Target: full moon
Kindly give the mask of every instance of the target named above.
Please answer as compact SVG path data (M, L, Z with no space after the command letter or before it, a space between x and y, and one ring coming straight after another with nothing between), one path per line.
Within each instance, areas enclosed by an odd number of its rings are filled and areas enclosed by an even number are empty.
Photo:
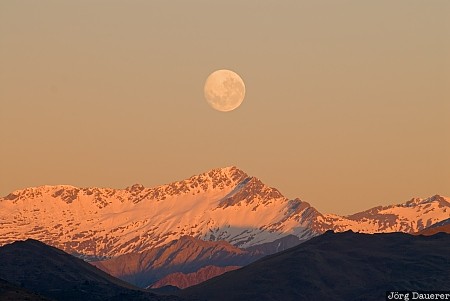
M241 77L233 71L227 70L217 70L209 75L204 86L204 95L208 103L216 110L224 112L232 111L233 110L240 106L244 99L245 95L245 86Z

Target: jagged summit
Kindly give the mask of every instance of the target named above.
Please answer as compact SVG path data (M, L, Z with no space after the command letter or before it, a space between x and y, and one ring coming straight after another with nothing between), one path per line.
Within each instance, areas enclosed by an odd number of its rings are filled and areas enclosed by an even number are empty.
M195 185L207 184L211 184L214 188L218 185L225 183L226 184L230 184L248 177L248 175L243 171L235 166L230 166L226 167L220 168L215 168L197 175L193 175L187 179L173 182L160 186L173 186L180 187L185 183L189 183ZM146 188L141 184L137 183L125 189L128 191L142 190Z
M203 177L207 175L210 177L215 177L220 176L220 177L224 176L229 178L232 179L238 177L248 177L248 175L242 170L235 166L226 166L228 167L224 167L214 168L206 172L202 173L197 176L201 176ZM195 175L192 177L196 177Z
M450 205L450 198L448 198L437 194L428 198L422 198L424 199L418 198L414 198L409 201L405 203L406 206L414 204L414 205L425 204L434 202L438 202L442 204L443 205Z
M194 194L206 191L210 189L223 189L226 187L234 185L249 177L245 172L233 166L212 169L198 175L194 175L187 179L166 184L151 188L147 188L140 184L135 184L124 189L103 188L93 187L82 188L69 185L45 185L17 190L4 197L5 200L16 200L25 199L29 200L41 197L46 194L51 194L56 197L61 196L66 201L71 202L80 197L93 194L100 197L104 195L108 196L120 192L129 193L136 197L135 201L139 201L146 196L152 198L165 199L167 194L176 195L188 193Z

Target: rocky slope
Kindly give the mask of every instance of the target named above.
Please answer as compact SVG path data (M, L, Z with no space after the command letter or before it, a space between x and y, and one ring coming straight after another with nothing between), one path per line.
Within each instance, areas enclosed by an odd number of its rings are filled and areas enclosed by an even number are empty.
M297 236L289 235L272 242L254 246L244 249L240 249L232 245L225 241L214 242L210 241L205 241L188 236L184 236L179 239L161 247L154 248L141 252L135 252L126 254L113 258L100 261L90 262L95 266L114 276L129 282L140 287L145 287L149 285L153 288L161 287L159 285L155 286L150 284L155 281L158 281L163 278L169 277L170 281L166 281L165 285L171 285L179 287L187 287L189 283L194 282L199 283L195 279L207 280L209 275L212 277L217 276L212 272L221 269L226 269L232 266L244 266L264 256L279 252L299 244L302 242ZM205 273L202 269L209 266L214 266L216 270L209 269L210 273ZM181 283L176 283L174 279L180 279Z
M448 219L447 219L432 225L422 230L417 233L419 235L433 235L441 232L450 234L450 218Z
M201 283L212 278L223 274L227 272L241 268L240 266L227 266L223 267L213 266L206 266L193 273L184 274L179 272L167 275L153 284L148 287L152 289L160 288L166 286L175 286L182 289Z
M283 237L272 242L265 243L249 247L244 250L250 253L256 257L256 256L260 255L264 256L273 254L279 252L283 251L290 248L298 245L306 240L299 239L297 236L289 234L289 235Z
M90 263L112 275L140 287L146 287L166 276L175 272L193 273L206 266L213 265L222 267L231 266L243 266L248 264L263 256L263 254L254 254L238 248L224 241L216 242L212 242L204 241L187 236L183 236L178 240L172 242L164 246L137 253L126 254L107 260L92 262Z

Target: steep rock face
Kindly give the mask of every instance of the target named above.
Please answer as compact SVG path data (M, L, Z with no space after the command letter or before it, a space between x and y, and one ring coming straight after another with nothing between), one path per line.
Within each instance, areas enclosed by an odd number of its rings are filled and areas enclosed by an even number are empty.
M282 196L278 190L268 187L256 178L249 176L234 166L210 171L185 180L153 188L146 188L141 185L135 185L123 190L104 188L79 188L65 185L30 188L13 192L0 200L0 245L12 242L19 239L33 238L86 258L97 258L112 257L132 252L138 252L164 245L185 235L212 241L225 240L239 247L246 247L272 241L288 234L293 234L306 239L321 233L324 229L316 217L321 215L307 203L298 199L290 200Z
M223 274L227 272L241 268L240 266L227 266L223 267L213 266L207 266L202 268L195 272L186 274L179 272L167 275L161 279L150 286L149 288L154 289L170 285L171 286L175 286L182 289L201 283L212 278Z
M162 278L175 272L192 273L208 265L225 266L243 266L248 264L263 256L262 254L253 255L249 252L240 249L224 241L216 242L212 242L204 241L190 237L185 236L164 246L138 253L133 253L122 255L111 259L90 263L114 276L141 287L145 287Z

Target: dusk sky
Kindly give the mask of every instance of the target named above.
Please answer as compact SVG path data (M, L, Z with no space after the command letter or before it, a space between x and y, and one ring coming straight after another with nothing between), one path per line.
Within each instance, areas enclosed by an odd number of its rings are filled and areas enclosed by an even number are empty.
M62 184L122 188L138 183L151 187L182 179L214 168L234 165L291 198L298 197L325 213L349 214L375 206L403 202L415 197L427 197L437 194L450 196L450 0L358 1L245 0L235 1L134 1L103 0L79 1L29 1L1 0L0 6L0 195L4 196L15 190L33 186ZM218 69L229 69L239 74L245 83L246 97L239 109L226 113L213 110L204 99L203 86L208 75Z

